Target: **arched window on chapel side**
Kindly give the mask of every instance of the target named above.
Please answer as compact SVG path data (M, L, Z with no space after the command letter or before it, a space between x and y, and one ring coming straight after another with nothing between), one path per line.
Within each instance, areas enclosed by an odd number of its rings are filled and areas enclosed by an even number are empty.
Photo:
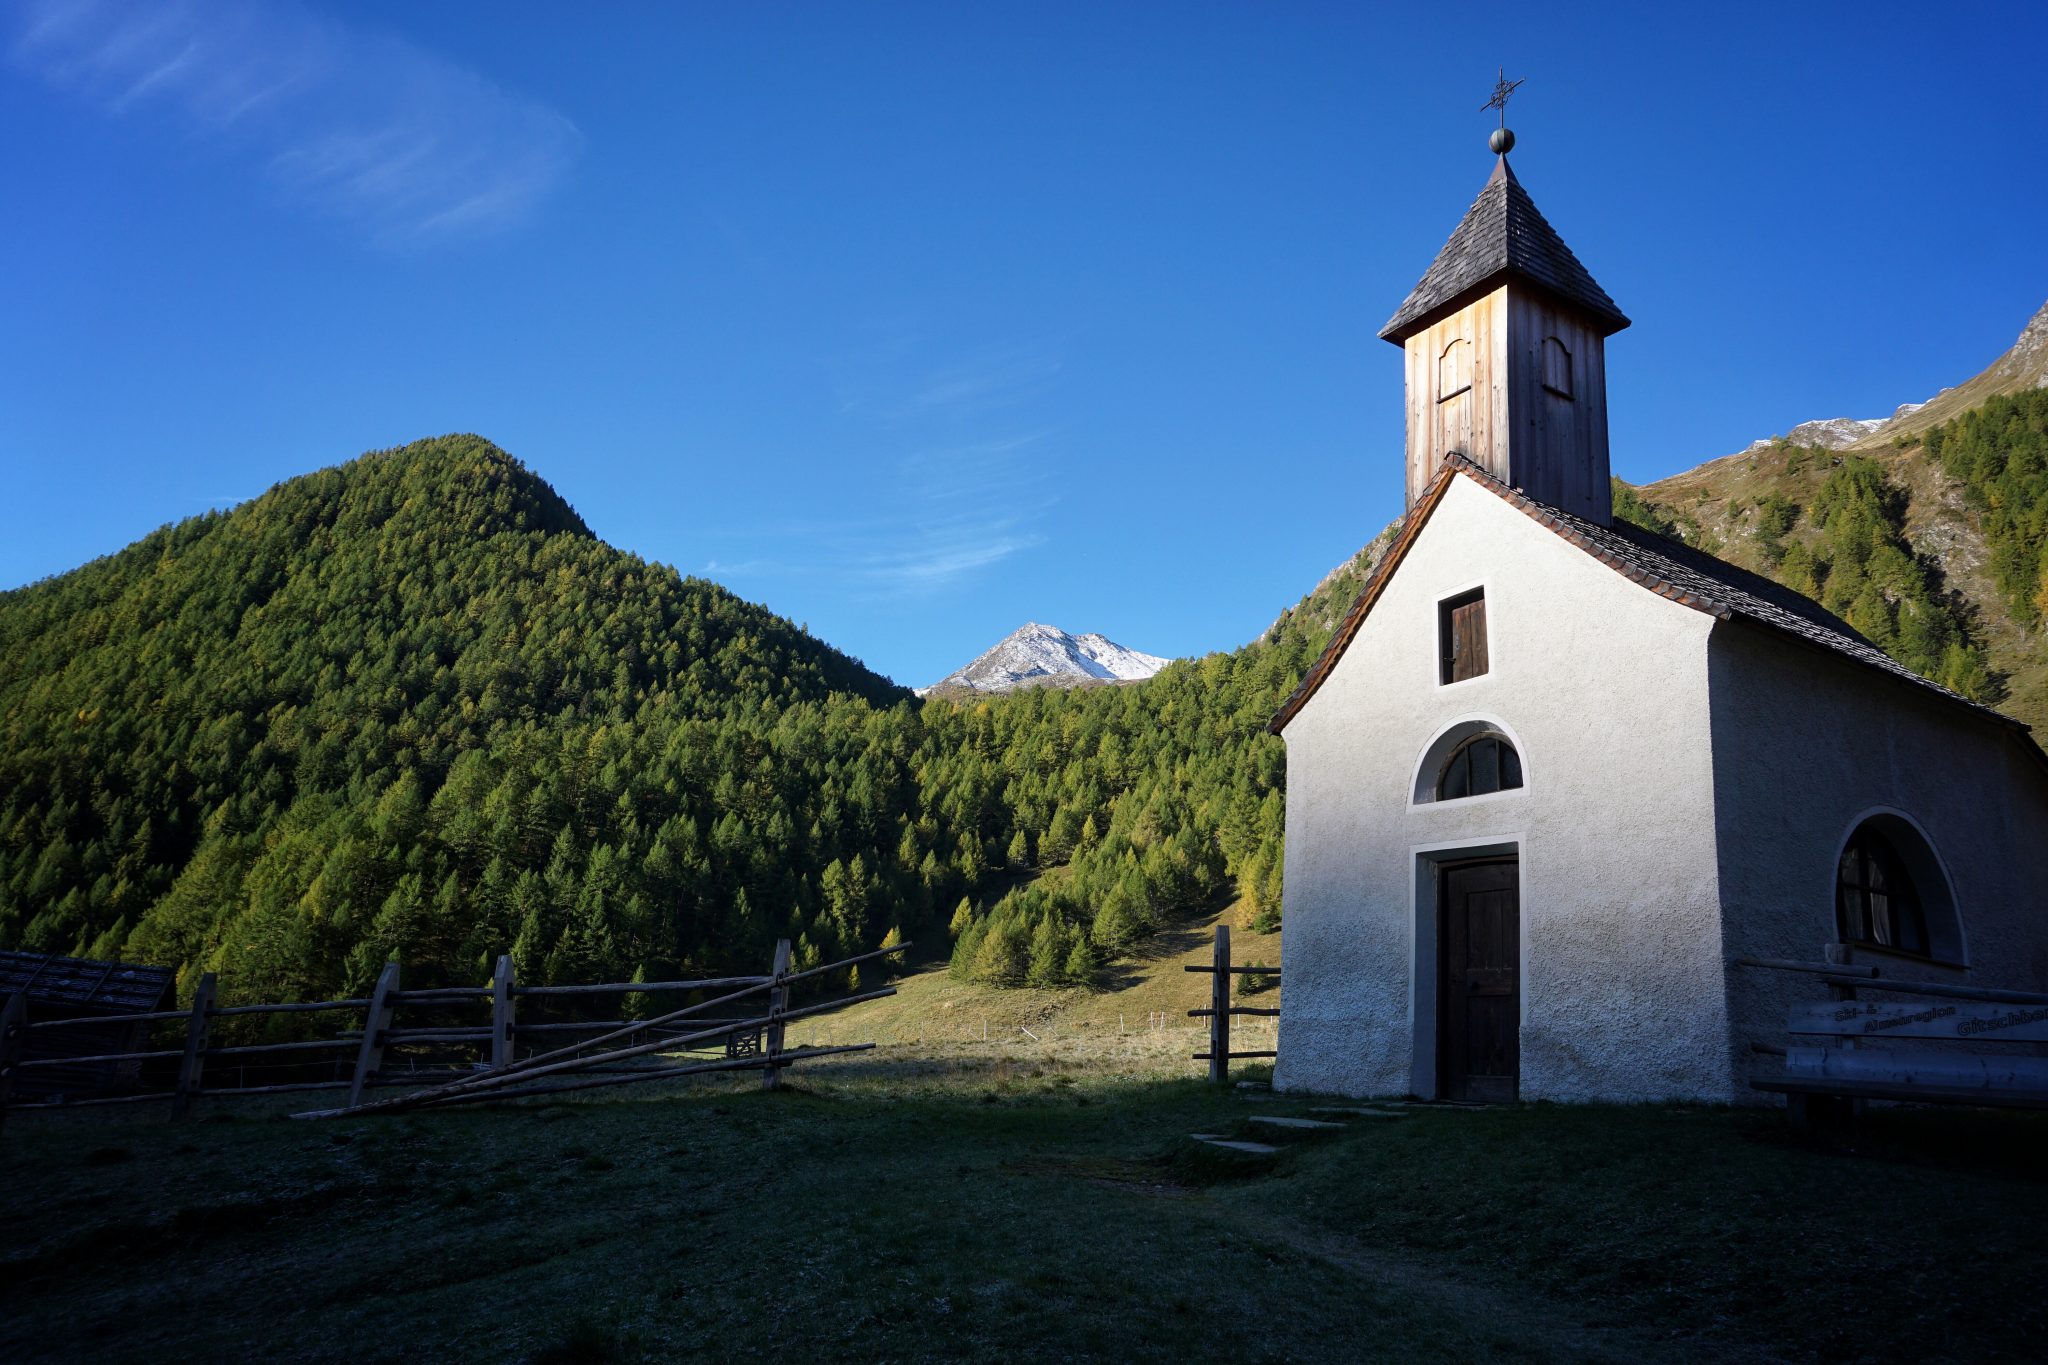
M1838 867L1837 898L1838 928L1842 942L1877 947L1924 956L1932 955L1927 916L1920 890L1900 853L1874 822L1866 822L1855 831L1842 851Z

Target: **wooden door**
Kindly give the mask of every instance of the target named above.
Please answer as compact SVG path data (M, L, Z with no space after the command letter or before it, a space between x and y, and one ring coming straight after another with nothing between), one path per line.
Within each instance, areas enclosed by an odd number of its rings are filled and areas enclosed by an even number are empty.
M1518 863L1514 858L1447 864L1439 871L1440 949L1438 1059L1441 1098L1460 1101L1507 1102L1517 1098L1519 1044L1519 942Z

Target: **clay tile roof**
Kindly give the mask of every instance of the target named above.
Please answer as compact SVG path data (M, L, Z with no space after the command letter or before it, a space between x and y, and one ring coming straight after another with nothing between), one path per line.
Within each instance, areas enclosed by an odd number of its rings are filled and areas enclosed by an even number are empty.
M1398 345L1442 312L1496 286L1502 278L1511 275L1530 281L1592 317L1605 336L1629 326L1629 321L1543 217L1502 156L1482 192L1406 300L1379 334L1383 338Z
M1268 727L1277 735L1328 677L1454 475L1469 477L1556 534L1650 591L1721 619L1741 619L1878 670L2027 735L2027 726L1919 675L1880 650L1843 621L1809 599L1766 578L1624 521L1606 527L1539 501L1499 481L1475 462L1455 453L1449 454L1322 654Z

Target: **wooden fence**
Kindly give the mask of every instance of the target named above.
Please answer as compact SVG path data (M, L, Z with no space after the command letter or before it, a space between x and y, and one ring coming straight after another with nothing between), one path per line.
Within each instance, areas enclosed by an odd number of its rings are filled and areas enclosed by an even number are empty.
M1870 1099L2048 1109L2048 1057L2039 1056L2039 1044L2048 1042L2048 995L1910 978L1884 977L1879 966L1853 962L1848 947L1828 944L1824 963L1736 956L1730 963L1745 968L1816 976L1827 987L1828 1000L1794 1004L1785 1030L1795 1041L1783 1047L1759 1043L1757 1051L1785 1058L1783 1075L1751 1081L1754 1089L1785 1094L1792 1117L1799 1122L1834 1120L1853 1114L1857 1101ZM1893 1046L1891 1039L1923 1043L2026 1044L2025 1054ZM1912 1003L1876 1001L1864 997L1870 991L1915 997Z
M791 985L904 951L908 943L798 972L790 971L790 944L782 940L767 974L678 981L519 986L509 957L500 957L489 985L403 990L398 962L387 963L366 999L218 1006L214 973L204 974L187 1009L73 1019L32 1019L26 994L10 995L0 1010L0 1112L168 1100L172 1119L183 1117L201 1096L230 1096L346 1089L347 1104L322 1114L366 1112L616 1085L715 1071L760 1070L764 1088L775 1089L783 1069L811 1058L871 1049L872 1043L792 1050L784 1046L784 1025L790 1020L894 994L891 987L791 1010ZM159 1088L128 1095L8 1105L12 1078L40 1066L167 1062L176 1058L175 1078ZM113 1023L184 1027L179 1046L100 1055L39 1058L29 1055L37 1031ZM644 1020L604 1019L518 1022L519 1003L635 994L649 996L712 992L723 993ZM362 1026L332 1038L215 1046L211 1037L218 1020L322 1012L361 1012ZM347 1078L209 1087L208 1068L258 1057L353 1061ZM400 1025L400 1009L445 1012L487 1004L490 1018L463 1024ZM474 1051L476 1057L403 1072L385 1064L392 1048L411 1048L442 1057ZM661 1051L701 1050L722 1045L724 1058L682 1065L619 1065ZM705 1016L705 1011L766 995L760 1014L743 1017ZM367 1088L424 1086L393 1100L365 1101ZM534 1086L531 1080L580 1072L584 1079Z
M1210 1007L1188 1010L1190 1017L1207 1017L1210 1021L1210 1042L1208 1052L1193 1054L1193 1059L1209 1061L1209 1080L1218 1083L1226 1083L1229 1060L1277 1057L1277 1050L1230 1051L1230 1019L1235 1016L1278 1017L1279 1008L1234 1006L1229 1002L1232 976L1258 975L1279 978L1280 967L1232 966L1228 925L1218 924L1215 931L1212 965L1207 966L1189 965L1183 969L1191 973L1208 973L1212 975Z

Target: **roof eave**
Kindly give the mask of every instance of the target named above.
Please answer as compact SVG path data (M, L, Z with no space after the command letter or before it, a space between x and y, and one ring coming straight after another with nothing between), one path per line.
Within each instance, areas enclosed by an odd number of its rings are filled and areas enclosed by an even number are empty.
M1462 474L1587 555L1648 591L1722 621L1737 621L1778 638L1810 647L1870 674L1880 675L1920 696L1938 700L1997 725L2013 736L2044 771L2048 773L2048 756L2025 723L1925 680L1916 680L1822 646L1793 630L1731 610L1726 604L1699 595L1642 568L1617 561L1580 536L1562 517L1545 515L1548 507L1502 482L1467 457L1455 453L1447 454L1424 494L1405 521L1396 542L1386 553L1321 655L1266 728L1278 736L1321 687L1347 649L1422 528L1441 501L1452 477Z
M1589 320L1603 339L1631 326L1631 320L1617 308L1610 311L1591 308L1584 302L1568 298L1557 291L1519 271L1513 265L1505 265L1445 301L1404 319L1400 310L1377 335L1397 347L1404 347L1408 339L1510 282L1544 297L1554 304L1573 311Z

